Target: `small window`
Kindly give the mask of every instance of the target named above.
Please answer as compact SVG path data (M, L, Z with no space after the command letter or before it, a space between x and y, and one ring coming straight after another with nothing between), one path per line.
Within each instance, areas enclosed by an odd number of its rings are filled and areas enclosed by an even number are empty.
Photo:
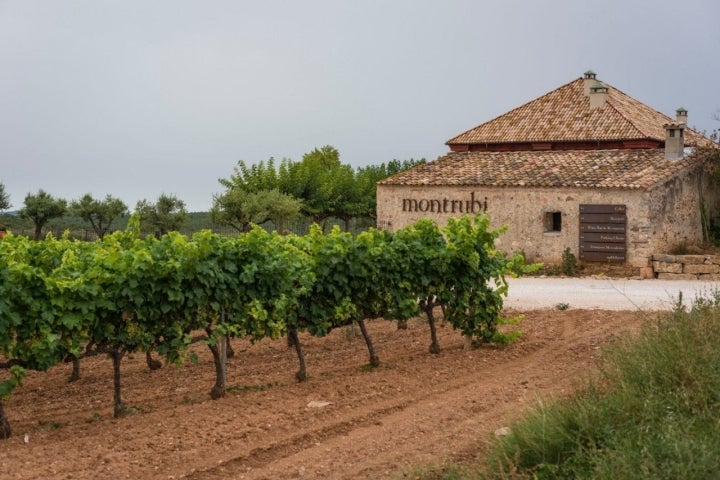
M561 212L546 212L545 215L545 232L560 232L562 229L562 216Z
M670 129L669 132L669 137L674 138L675 136L675 131L674 129Z

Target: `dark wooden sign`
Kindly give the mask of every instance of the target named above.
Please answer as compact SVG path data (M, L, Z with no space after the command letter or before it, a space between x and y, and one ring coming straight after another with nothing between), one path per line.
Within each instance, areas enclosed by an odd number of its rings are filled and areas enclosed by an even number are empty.
M625 252L626 248L624 243L600 243L582 242L580 245L580 250L581 252L585 251L590 252L590 251L599 252Z
M598 223L605 224L609 223L622 224L627 224L627 218L625 214L598 213L594 214L580 214L580 223Z
M627 224L626 205L602 204L581 204L580 209L579 221L580 225L580 260L600 262L626 262L626 232Z
M626 260L626 253L618 254L620 253L594 252L583 252L580 257L583 261L594 262L617 262L624 263Z
M626 237L625 233L588 233L580 232L580 242L599 242L622 243L626 243Z
M586 224L580 223L580 233L591 232L616 233L620 234L624 234L626 231L626 225L622 224Z
M589 204L580 204L580 214L606 213L626 213L626 205Z

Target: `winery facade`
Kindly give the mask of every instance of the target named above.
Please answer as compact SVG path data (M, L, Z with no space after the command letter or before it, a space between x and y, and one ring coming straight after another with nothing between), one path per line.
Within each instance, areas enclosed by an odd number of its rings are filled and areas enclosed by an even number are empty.
M678 108L675 118L670 118L597 79L592 71L583 76L539 98L450 139L447 143L451 152L434 161L395 175L377 184L377 226L394 230L422 218L431 218L443 224L449 217L484 212L490 216L494 228L506 224L509 230L496 242L501 249L511 252L524 252L528 260L557 264L568 247L580 260L623 263L644 268L654 253L667 252L681 245L701 243L703 238L701 210L714 211L717 205L717 189L704 168L706 161L701 149L713 147L713 142L687 127L687 111Z

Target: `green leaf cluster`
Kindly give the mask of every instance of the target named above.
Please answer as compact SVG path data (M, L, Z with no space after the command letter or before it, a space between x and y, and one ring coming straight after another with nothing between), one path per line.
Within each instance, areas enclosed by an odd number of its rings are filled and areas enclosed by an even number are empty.
M385 164L356 168L340 162L340 152L334 147L327 145L304 154L301 161L283 159L277 167L274 158L250 166L243 161L238 162L229 178L219 179L219 183L225 188L225 192L214 197L212 212L214 221L221 224L231 226L240 231L246 231L250 223L260 224L269 220L275 222L281 232L285 222L301 215L311 218L315 222L320 223L331 216L345 221L345 231L353 218L374 218L376 214L376 182L417 165L424 164L425 160L393 160Z
M155 350L169 362L181 362L195 330L205 331L210 344L224 337L277 338L291 331L305 330L320 337L339 326L374 318L403 320L419 314L421 303L430 299L442 306L451 325L463 333L484 341L504 341L497 328L508 286L504 275L524 269L520 256L508 258L493 245L503 230L489 230L489 219L484 215L451 220L445 228L425 219L396 232L372 229L355 236L336 228L325 234L317 224L304 236L272 234L256 226L232 239L201 230L189 238L176 232L155 236L140 237L138 218L131 218L127 228L91 243L48 237L40 243L10 235L0 242L0 353L5 360L0 367L13 368L10 378L0 383L0 392L5 398L22 380L22 369L45 370L69 357L79 358L90 346L119 358L126 352Z

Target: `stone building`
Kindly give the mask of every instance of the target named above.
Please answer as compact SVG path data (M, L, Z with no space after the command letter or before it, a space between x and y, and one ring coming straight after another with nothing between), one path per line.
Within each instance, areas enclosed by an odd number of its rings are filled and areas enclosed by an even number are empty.
M377 191L377 218L379 228L397 229L423 218L431 218L442 224L450 217L467 213L488 212L494 228L506 224L509 230L497 241L500 248L510 252L522 251L530 261L559 263L566 247L582 261L616 262L645 268L654 253L667 252L683 244L697 244L703 241L701 210L714 211L717 206L716 187L704 170L706 161L701 149L713 147L713 142L687 127L687 111L681 108L671 118L647 106L608 84L598 81L594 72L588 71L583 76L507 113L460 134L446 142L451 152L434 161L393 176L379 183Z

